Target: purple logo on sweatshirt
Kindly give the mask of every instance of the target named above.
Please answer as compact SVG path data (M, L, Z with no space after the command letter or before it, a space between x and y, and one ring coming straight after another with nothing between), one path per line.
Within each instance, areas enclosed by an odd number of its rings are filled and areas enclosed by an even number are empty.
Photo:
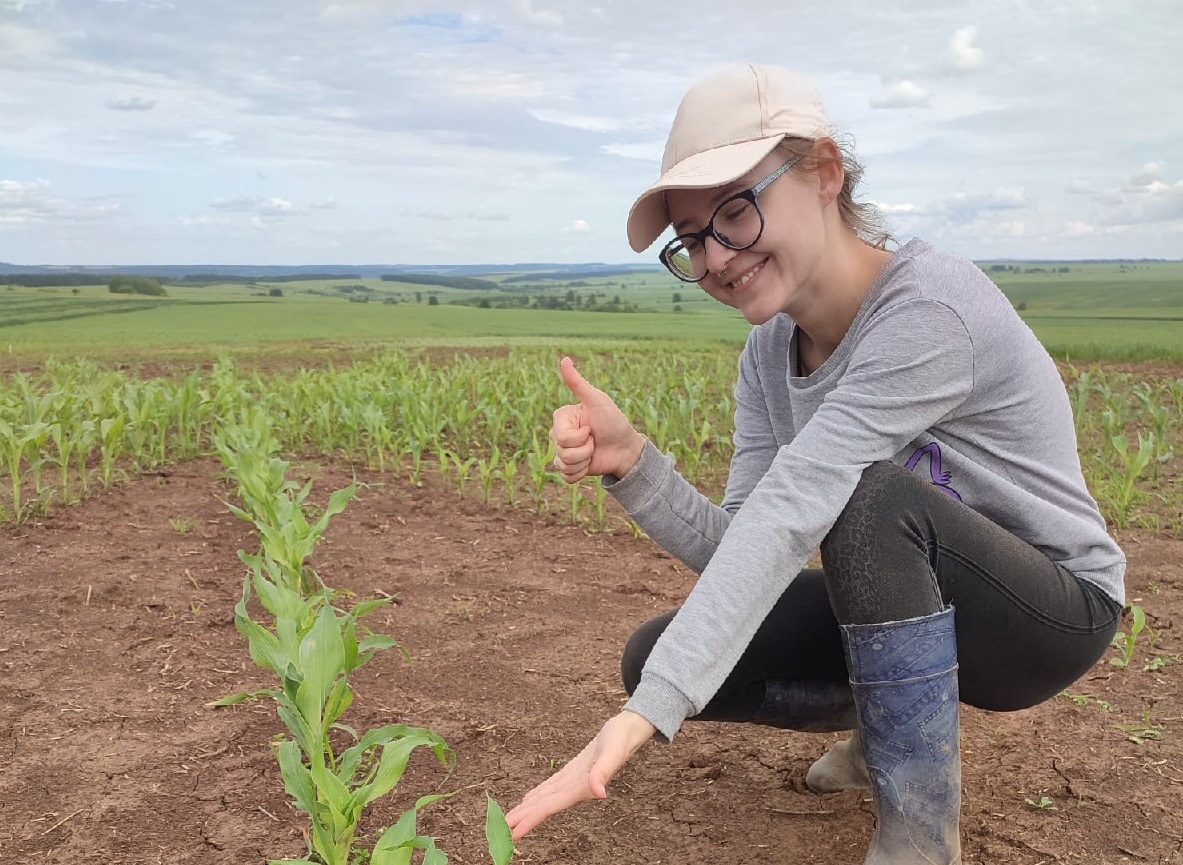
M917 449L905 463L904 468L913 472L923 457L928 456L929 460L929 471L931 482L943 492L958 501L962 501L960 494L950 486L951 474L942 468L942 462L941 451L938 443L934 442Z

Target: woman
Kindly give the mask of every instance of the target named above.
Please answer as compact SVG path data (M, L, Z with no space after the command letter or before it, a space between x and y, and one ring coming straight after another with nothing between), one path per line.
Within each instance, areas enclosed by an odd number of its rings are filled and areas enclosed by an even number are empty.
M739 364L733 458L723 506L716 506L677 474L671 462L637 432L607 395L584 380L566 358L560 371L577 402L554 412L556 467L570 483L596 475L651 537L701 575L683 606L640 627L625 649L623 671L630 700L577 757L530 793L508 815L516 838L578 800L604 797L611 776L651 736L670 741L686 718L752 722L799 730L856 730L811 767L806 780L817 791L870 786L878 816L866 863L960 863L959 700L992 711L1023 709L1053 696L1089 669L1110 644L1124 603L1124 561L1082 479L1068 397L1052 361L1000 292L971 262L941 254L917 239L889 253L851 193L861 171L837 146L816 95L788 70L749 65L704 79L685 95L672 125L659 180L639 197L628 217L629 243L642 252L671 224L678 235L659 256L671 272L739 310L753 327ZM803 569L820 546L822 568Z

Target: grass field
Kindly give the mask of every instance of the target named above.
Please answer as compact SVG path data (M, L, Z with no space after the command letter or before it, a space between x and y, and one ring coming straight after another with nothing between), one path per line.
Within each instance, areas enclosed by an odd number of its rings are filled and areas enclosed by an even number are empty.
M167 284L168 297L154 298L110 294L104 286L32 288L8 286L0 290L0 347L6 369L46 355L112 357L149 350L174 356L209 355L246 350L281 353L312 345L474 345L617 340L743 340L749 328L737 313L710 300L697 288L657 272L568 280L502 281L499 290L477 291L369 279L195 286ZM984 266L1054 355L1071 360L1183 360L1183 262L994 265ZM541 300L584 303L591 294L602 307L617 299L636 312L616 312L533 308ZM511 303L513 308L477 308L482 301L494 307ZM266 296L277 288L283 297ZM369 302L349 302L364 295Z

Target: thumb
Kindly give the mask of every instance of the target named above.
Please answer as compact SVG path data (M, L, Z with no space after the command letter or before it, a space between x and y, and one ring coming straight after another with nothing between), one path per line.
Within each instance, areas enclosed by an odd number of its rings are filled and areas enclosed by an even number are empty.
M598 396L601 392L587 381L577 370L573 360L569 357L563 357L560 366L560 371L565 384L575 397L582 402L586 402Z
M598 766L593 766L589 772L588 781L588 785L591 793L597 799L606 799L608 795L606 787L610 777L608 772Z

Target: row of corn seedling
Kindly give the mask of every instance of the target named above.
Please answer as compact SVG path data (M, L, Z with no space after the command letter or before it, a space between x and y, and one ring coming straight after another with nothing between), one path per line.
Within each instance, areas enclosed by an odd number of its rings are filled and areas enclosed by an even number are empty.
M541 348L512 350L501 356L433 358L411 352L389 352L343 367L329 366L267 374L244 369L227 360L180 377L147 379L98 369L92 362L49 363L39 375L16 374L0 382L0 519L22 520L58 501L73 501L124 476L150 471L162 464L212 452L216 432L257 409L266 412L273 436L285 452L331 457L398 474L419 485L427 472L437 472L463 494L543 509L554 505L556 478L550 470L548 431L553 408L569 399L556 372L556 353ZM1117 525L1152 524L1158 514L1183 514L1183 482L1174 456L1182 449L1183 379L1162 376L1148 381L1099 368L1068 370L1064 377L1077 416L1079 445L1085 474L1106 515ZM613 395L626 413L709 495L721 494L730 458L736 346L718 344L689 348L618 348L581 359L583 374ZM581 521L606 523L603 498L588 484L568 490L570 514ZM1159 527L1183 534L1183 515Z
M1096 368L1080 371L1069 368L1067 385L1074 409L1080 453L1086 478L1108 518L1118 527L1141 524L1183 534L1183 483L1174 457L1183 449L1183 379L1167 377L1149 381L1124 372L1107 372ZM1165 527L1157 515L1160 511L1169 517ZM1161 508L1145 507L1160 502Z
M231 695L211 705L224 706L262 697L273 699L288 733L275 747L286 791L312 824L306 834L308 856L299 859L271 860L273 865L350 865L360 860L375 865L408 865L417 850L423 850L423 865L445 865L447 858L431 837L419 833L416 820L421 809L452 794L422 796L390 827L381 832L372 848L358 841L359 828L366 806L396 789L416 748L427 748L447 767L452 759L447 743L429 729L394 723L361 732L341 720L356 696L349 677L379 652L398 646L392 637L367 631L361 620L390 602L389 598L361 601L347 610L337 605L344 593L327 587L308 561L334 516L342 512L356 495L356 483L332 493L324 510L313 510L308 501L312 482L301 486L287 479L288 463L279 458L265 413L255 412L248 426L223 428L215 445L236 486L241 506L229 505L234 514L254 524L263 545L258 554L238 553L249 569L233 617L255 663L278 676L278 687ZM488 796L486 826L489 849L495 865L505 865L514 854L510 831L500 807ZM252 591L266 615L252 612Z

